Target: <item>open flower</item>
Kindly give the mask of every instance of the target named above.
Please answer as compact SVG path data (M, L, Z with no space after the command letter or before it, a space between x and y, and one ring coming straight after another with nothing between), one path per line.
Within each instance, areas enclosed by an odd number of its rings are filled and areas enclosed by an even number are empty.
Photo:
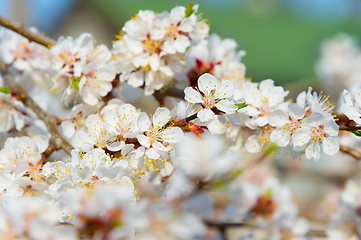
M237 44L233 39L223 39L213 32L210 37L200 44L191 47L189 53L187 53L186 68L179 76L179 80L188 79L191 86L195 86L199 77L204 73L209 73L213 75L218 79L224 79L232 81L234 83L235 87L241 89L244 83L246 82L245 73L246 68L244 64L240 62L242 57L245 55L245 51L236 52Z
M178 127L174 127L170 124L168 124L171 120L170 112L169 109L158 107L154 115L153 114L152 123L149 118L145 113L141 113L138 118L138 126L143 133L144 134L138 134L137 138L140 144L146 148L145 155L151 159L157 159L161 156L157 151L165 152L169 152L172 148L169 143L175 143L181 141L183 137L183 131Z
M349 119L354 121L358 124L361 124L361 90L358 90L356 97L353 99L350 93L345 89L343 92L343 98L344 102L341 106L341 110Z
M121 149L125 146L125 142L126 138L135 138L138 132L139 134L139 129L137 125L137 117L141 114L135 107L130 104L119 105L116 109L110 109L105 111L104 113L105 129L109 132L115 134L118 139L114 140L112 151L116 151Z
M301 121L304 117L306 113L305 109L296 104L289 104L287 111L281 109L277 109L271 112L268 117L271 126L275 127L270 136L270 140L275 143L282 147L287 146L291 141L291 139L296 130L301 127Z
M253 118L248 119L252 124L261 127L269 124L268 115L275 109L282 107L285 103L284 98L288 95L289 91L284 91L283 87L274 85L274 81L270 79L266 79L259 84L259 88L249 87L245 89L245 101L248 106L240 110Z
M17 33L5 28L0 28L0 45L1 43L0 56L5 64L11 64L16 70L29 72L38 69L44 69L47 65L47 57L48 49L41 45L35 42L31 42L26 38ZM36 29L32 28L31 31L36 33Z
M305 155L307 159L311 159L318 160L320 156L320 143L322 144L324 152L329 155L335 155L339 150L339 145L338 141L335 137L338 135L339 131L338 126L333 119L327 119L323 114L319 113L313 113L302 121L302 127L297 130L294 134L292 138L294 145L294 151L301 151L306 150Z
M115 165L105 151L99 148L97 148L85 153L81 152L77 149L74 149L71 154L71 159L66 162L63 161L51 162L46 163L43 168L43 175L48 179L51 184L49 189L51 194L61 193L63 191L69 188L79 188L84 187L88 188L100 184L108 184L112 183L117 184L127 184L126 187L133 188L133 183L128 177L123 175L126 173L125 168L119 165Z
M322 90L320 95L315 92L312 93L312 87L309 87L307 93L305 92L300 93L297 98L297 104L302 107L306 109L306 116L308 116L315 112L315 113L319 113L324 115L327 118L333 118L332 111L335 106L331 103L329 101L329 96L326 96L322 94Z
M97 104L102 96L103 97L112 90L112 86L111 82L115 77L115 70L106 64L111 58L111 54L107 47L103 45L94 48L94 43L93 36L88 33L82 33L78 38L74 40L70 37L64 38L61 36L55 46L50 49L50 53L52 57L52 69L56 71L56 74L51 79L52 84L51 91L57 91L62 92L62 99L65 103L66 106L79 95L85 103L93 106Z
M190 87L188 87L184 90L185 94L185 100L190 103L199 104L199 111L196 116L203 122L209 121L215 114L213 110L217 109L226 113L226 114L234 112L238 109L234 104L234 102L227 99L232 97L234 91L232 81L224 80L220 82L213 76L211 74L205 73L198 80L198 91Z

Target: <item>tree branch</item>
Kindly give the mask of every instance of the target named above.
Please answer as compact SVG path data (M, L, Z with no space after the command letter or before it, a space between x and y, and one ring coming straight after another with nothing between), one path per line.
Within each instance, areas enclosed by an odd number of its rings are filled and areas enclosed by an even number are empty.
M340 129L338 130L343 131L348 131L353 132L351 131L361 130L361 126L342 126L338 128Z
M205 220L204 223L208 226L214 227L220 229L221 229L224 233L226 228L239 227L244 227L252 229L259 229L259 228L256 224L248 222L214 222ZM307 235L309 236L320 237L327 237L327 236L324 230L318 229L313 229L311 228L308 233Z
M31 41L36 42L44 46L49 48L55 44L55 41L44 35L39 34L35 33L32 32L23 27L21 23L16 23L0 15L0 25L4 26L6 28L10 29L15 32L27 38Z
M173 97L177 98L184 99L185 93L184 95L184 90L179 89L171 87L167 88L168 87L164 87L164 89L158 90L153 93L153 95L159 103L162 108L164 105L164 99L166 96Z
M340 146L340 151L341 151L352 156L357 160L361 160L361 153L356 150L352 148L341 145Z
M55 116L49 115L38 106L31 98L26 91L22 87L15 83L14 79L8 71L4 69L2 71L4 78L7 82L9 86L13 91L13 95L17 96L22 102L33 110L37 115L40 119L44 121L51 135L50 143L49 146L54 144L53 151L57 150L62 149L70 156L73 149L69 142L66 141L60 134L57 128L57 124L58 120Z

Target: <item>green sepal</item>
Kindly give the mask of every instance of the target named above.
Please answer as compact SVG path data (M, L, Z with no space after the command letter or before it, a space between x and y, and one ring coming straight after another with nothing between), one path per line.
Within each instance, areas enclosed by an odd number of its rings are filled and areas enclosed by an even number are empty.
M193 9L193 7L194 3L192 2L193 3L189 3L186 8L185 13L185 18L187 18L191 16L195 11L195 9Z
M78 90L79 88L79 79L75 78L73 78L73 80L70 86L70 88L74 88Z
M234 105L238 107L238 110L248 106L245 102L243 103L237 103Z
M10 93L10 92L8 87L0 87L0 92L6 93Z
M224 98L220 99L216 99L216 101L214 102L219 103L221 101L226 99L227 98Z
M270 155L276 153L280 147L276 144L274 143L269 143L267 149L266 147L265 153L266 155Z
M361 131L360 130L356 130L352 132L354 134L359 137L361 137Z

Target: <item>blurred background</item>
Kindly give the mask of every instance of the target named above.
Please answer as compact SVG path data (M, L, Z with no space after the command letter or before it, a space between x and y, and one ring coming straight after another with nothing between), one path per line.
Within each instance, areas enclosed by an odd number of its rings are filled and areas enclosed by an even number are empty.
M316 79L314 68L315 61L319 57L320 47L323 40L342 32L349 34L357 39L361 38L361 1L357 0L220 0L198 0L199 10L208 21L211 27L211 33L215 32L224 37L234 38L239 45L239 50L246 50L247 55L243 60L247 67L247 76L251 77L253 81L260 81L267 78L275 80L277 84L285 86L286 84L301 81L307 85L314 84ZM92 0L83 1L79 0L0 0L0 14L29 26L34 26L48 34L55 39L61 35L70 35L76 37L82 32L91 32L99 42L111 46L111 42L127 20L136 14L139 9L150 9L158 12L167 11L177 5L186 5L190 1L148 0L106 0L102 1Z
M242 60L247 68L246 75L256 82L269 78L274 79L277 85L281 85L290 90L293 98L302 91L307 90L307 86L312 86L316 89L323 89L316 74L315 65L321 54L321 45L326 39L334 37L340 33L345 33L353 37L359 46L361 37L361 1L356 0L204 0L193 1L199 5L199 12L203 12L203 19L209 19L211 33L217 33L222 37L234 38L239 45L238 50L244 50L248 53ZM82 32L91 32L99 43L103 43L109 47L121 29L125 22L137 13L139 9L150 9L158 12L169 11L177 5L187 5L190 1L150 0L105 0L101 1L93 0L0 0L0 14L18 22L24 23L26 27L34 26L56 40L60 35L77 37ZM331 157L323 157L318 162L283 159L278 159L275 164L278 171L278 175L291 186L301 209L303 215L311 219L321 220L325 224L325 216L328 212L328 208L337 201L337 197L346 179L358 173L361 169L360 162L341 154ZM338 95L335 93L335 98L337 103Z

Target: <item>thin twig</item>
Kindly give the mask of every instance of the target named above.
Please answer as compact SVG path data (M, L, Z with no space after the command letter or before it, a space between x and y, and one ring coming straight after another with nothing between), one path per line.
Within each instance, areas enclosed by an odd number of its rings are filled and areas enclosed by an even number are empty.
M349 131L353 132L351 131L361 130L361 126L340 126L339 129L341 131Z
M58 120L55 116L48 114L44 111L33 101L24 88L19 85L15 83L13 76L5 69L3 68L2 73L9 86L13 91L13 95L17 96L22 102L33 110L37 115L40 119L44 121L51 135L51 140L50 138L51 144L55 144L54 150L63 149L67 154L71 155L73 148L60 134L57 128L57 124Z
M184 95L184 90L179 89L171 87L165 87L164 89L158 90L153 93L153 95L157 101L158 101L160 106L163 107L164 105L164 98L168 96L168 97L172 97L182 99L184 99L185 93Z
M254 223L250 222L217 222L209 221L205 220L204 223L208 226L214 227L220 229L224 231L224 233L227 228L232 228L236 227L240 228L241 227L245 227L251 229L259 229L258 225ZM311 228L308 233L307 235L309 236L320 237L327 237L327 236L324 230L318 229L313 229Z
M356 150L352 148L341 145L340 146L340 151L341 151L348 154L352 156L357 160L361 160L361 153Z
M18 23L16 23L0 15L0 25L12 30L17 33L27 38L31 41L36 42L44 46L49 48L55 44L55 41L46 36L32 32L23 27L22 24Z

